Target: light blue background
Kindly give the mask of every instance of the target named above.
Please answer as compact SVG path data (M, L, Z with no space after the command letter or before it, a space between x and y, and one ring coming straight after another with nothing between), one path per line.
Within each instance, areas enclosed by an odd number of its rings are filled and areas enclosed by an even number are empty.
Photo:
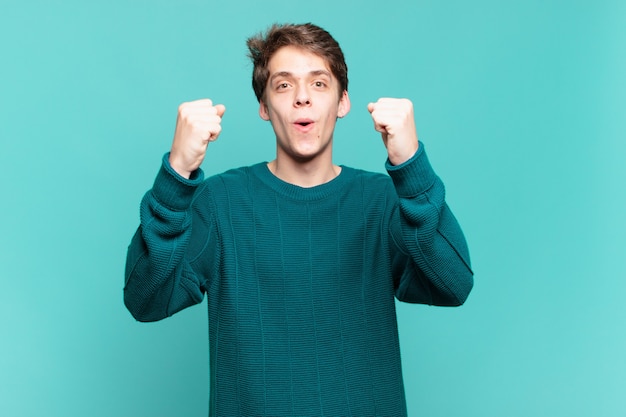
M204 167L208 174L274 157L271 127L258 118L244 39L275 21L314 22L328 29L341 43L349 65L352 112L337 126L335 162L382 172L385 150L365 108L380 96L408 97L414 102L418 129L436 169L446 184L449 202L467 234L476 276L476 286L466 305L458 309L398 305L408 407L412 416L626 416L626 309L623 304L626 282L626 1L431 1L391 0L383 2L207 1L2 1L0 9L0 215L0 416L206 416L208 407L208 361L206 303L154 324L136 324L121 302L126 247L138 223L138 206L171 143L178 103L207 96L227 106L221 139L211 146Z

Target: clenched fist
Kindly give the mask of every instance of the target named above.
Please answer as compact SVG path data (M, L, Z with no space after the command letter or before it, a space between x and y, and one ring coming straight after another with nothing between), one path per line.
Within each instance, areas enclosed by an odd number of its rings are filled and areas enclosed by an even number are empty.
M179 106L175 133L169 158L169 162L172 168L183 177L190 178L191 173L198 169L204 159L209 142L216 140L221 131L221 120L226 108L222 105L214 105L209 98L195 101L184 103Z
M376 131L380 132L384 143L387 149L389 160L393 165L399 165L410 159L415 153L419 146L415 125L413 109L413 105L411 101L407 99L381 98L375 103L368 103L368 109L374 122L374 126Z

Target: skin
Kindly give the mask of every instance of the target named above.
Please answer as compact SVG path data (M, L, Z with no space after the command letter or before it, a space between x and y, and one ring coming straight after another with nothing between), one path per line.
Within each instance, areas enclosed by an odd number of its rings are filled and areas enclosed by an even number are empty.
M268 62L269 78L264 97L259 106L259 114L262 119L271 122L276 136L276 159L268 164L271 171L278 177L287 182L305 187L314 186L329 181L338 175L340 168L332 163L332 140L337 118L344 117L350 110L349 95L344 91L340 96L338 82L331 72L324 59L319 56L295 47L290 46L279 49Z
M186 178L190 178L192 172L198 169L205 157L206 151L209 143L216 140L221 132L221 120L226 108L222 105L214 105L209 98L180 104L178 114L175 132L169 159L171 167L180 175Z
M351 105L347 91L340 92L339 84L322 57L293 46L286 46L275 52L268 64L270 74L264 97L259 106L259 114L262 119L271 123L276 136L276 159L268 163L268 168L279 178L287 182L304 187L311 187L330 181L340 173L340 168L332 163L332 143L336 120L345 116L350 111ZM221 132L221 121L226 109L222 104L214 105L209 98L185 103L179 105L177 122L169 162L173 169L183 177L189 178L192 172L199 168L205 157L209 143L217 139ZM414 155L419 146L415 125L412 102L406 99L382 98L366 106L373 120L375 130L380 132L388 153L389 161L394 165L402 164Z

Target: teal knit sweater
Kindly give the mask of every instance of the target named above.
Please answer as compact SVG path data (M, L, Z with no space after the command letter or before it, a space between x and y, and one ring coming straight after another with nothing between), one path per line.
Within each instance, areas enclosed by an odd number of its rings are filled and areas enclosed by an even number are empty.
M400 167L387 164L389 176L343 167L339 176L330 182L311 188L302 188L278 180L264 164L235 169L205 180L200 170L188 180L176 175L165 158L152 188L141 203L141 224L128 249L124 295L125 305L138 321L158 321L208 297L210 360L210 416L403 416L407 415L401 367L394 298L409 302L451 306L463 304L474 283L463 233L445 202L443 184L432 170L422 143L416 155Z

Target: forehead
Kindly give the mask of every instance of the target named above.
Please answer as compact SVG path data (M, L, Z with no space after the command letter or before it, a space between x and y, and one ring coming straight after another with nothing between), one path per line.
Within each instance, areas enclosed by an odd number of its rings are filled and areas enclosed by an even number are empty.
M276 73L283 72L291 73L295 75L299 75L322 70L330 72L329 66L325 59L318 55L304 49L292 46L286 46L279 49L273 54L268 63L268 68L270 76Z

